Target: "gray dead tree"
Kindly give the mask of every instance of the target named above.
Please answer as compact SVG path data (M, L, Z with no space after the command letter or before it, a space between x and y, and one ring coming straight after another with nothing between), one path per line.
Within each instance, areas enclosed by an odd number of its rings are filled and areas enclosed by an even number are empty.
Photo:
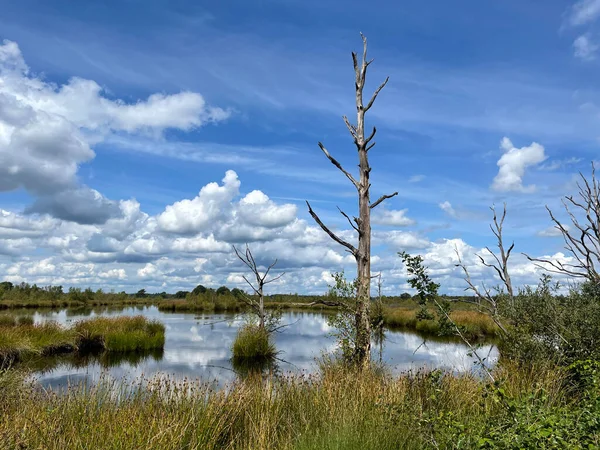
M589 180L580 172L581 181L577 183L578 191L578 197L568 196L563 198L562 203L570 219L572 226L568 226L556 218L548 206L546 208L556 228L564 238L565 248L575 261L570 263L542 258L535 258L524 255L531 261L541 268L549 272L561 274L582 279L596 285L600 283L600 275L597 270L600 263L600 186L595 175L595 167L592 162L592 169L591 180Z
M254 258L248 245L246 245L246 251L242 254L234 245L233 247L235 254L252 272L256 281L254 285L245 275L242 276L245 281L251 288L254 293L258 298L258 300L244 294L240 297L254 312L257 316L259 320L259 327L264 329L268 318L264 305L264 286L281 278L286 273L284 272L272 278L267 279L270 272L277 263L277 259L267 268L264 274L261 274L258 266Z
M489 314L501 331L505 333L506 330L500 318L499 302L504 297L500 295L506 288L506 294L508 301L512 301L514 297L512 282L508 268L508 263L511 253L514 248L514 242L506 249L503 237L503 227L507 212L506 203L504 203L501 217L499 219L494 205L490 208L493 213L493 223L489 226L497 241L498 255L488 247L484 249L493 257L494 261L490 263L481 255L476 255L481 263L486 267L493 269L501 280L502 285L493 290L484 285L480 288L473 282L467 267L463 262L457 248L456 251L458 262L457 266L462 269L467 286L466 290L471 291L474 295L472 299L466 299L465 301L476 305L480 311Z
M356 340L355 351L355 359L359 366L364 367L370 363L370 319L369 314L371 273L370 268L371 246L371 210L380 204L385 200L397 195L397 192L389 195L384 195L374 202L370 202L370 175L371 169L368 158L368 153L375 144L373 140L377 131L375 126L369 136L365 138L365 115L373 105L378 95L388 82L389 77L377 88L371 98L365 105L363 101L363 90L365 86L367 70L373 60L367 60L367 39L361 34L363 45L362 59L360 62L356 53L352 51L352 57L355 74L355 92L357 116L357 125L352 124L345 115L343 119L352 137L358 153L359 165L359 176L358 180L335 159L320 141L318 145L330 162L346 176L357 190L359 216L352 219L340 209L340 213L346 218L350 225L358 234L358 248L338 236L325 225L307 202L308 210L310 214L317 223L334 241L343 246L355 257L357 264L357 306L355 314Z

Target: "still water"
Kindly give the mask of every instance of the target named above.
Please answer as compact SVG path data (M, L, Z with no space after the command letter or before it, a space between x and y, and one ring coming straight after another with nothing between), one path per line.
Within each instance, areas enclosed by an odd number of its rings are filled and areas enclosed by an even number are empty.
M67 356L40 359L35 367L35 377L42 385L55 388L82 382L95 382L102 376L117 379L135 380L141 377L148 378L157 375L167 375L179 380L185 377L223 385L234 380L236 375L231 359L231 348L237 329L244 321L243 316L227 314L169 313L161 312L154 306L109 310L104 309L80 310L42 311L34 313L35 322L56 321L67 326L79 320L97 316L141 315L161 321L166 326L166 340L164 350L147 354L106 355L84 359ZM386 330L383 348L373 344L373 359L380 359L389 366L394 373L423 367L449 369L457 372L474 370L475 358L468 355L468 348L460 342L426 338L410 332ZM309 373L318 369L315 360L324 354L335 352L336 342L327 323L327 315L313 312L284 312L281 324L290 324L275 335L275 344L279 352L277 366L280 372ZM492 345L483 345L479 351L492 365L499 355Z

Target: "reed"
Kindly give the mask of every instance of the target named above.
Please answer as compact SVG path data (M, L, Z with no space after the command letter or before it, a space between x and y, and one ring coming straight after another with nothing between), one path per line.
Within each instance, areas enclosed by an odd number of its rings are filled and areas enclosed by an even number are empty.
M311 376L249 377L217 392L211 383L186 380L178 382L164 377L131 384L119 383L106 379L92 387L84 385L73 386L63 395L24 386L10 372L0 372L0 397L6 391L0 403L0 447L38 449L90 448L99 449L133 448L156 449L356 449L367 450L443 448L569 448L570 443L581 443L581 447L594 448L600 441L597 428L597 410L588 410L590 403L579 398L564 395L564 372L552 367L526 371L511 367L497 370L498 388L490 387L486 382L471 375L454 376L448 373L419 371L393 377L385 372L365 370L357 372L342 365L326 365L320 374Z
M12 324L0 326L0 368L33 356L47 356L78 351L83 352L92 350L113 352L144 351L164 348L165 328L161 323L154 321L149 321L143 317L95 318L78 322L70 329L53 322L34 325L28 320L23 322L19 319L13 320Z

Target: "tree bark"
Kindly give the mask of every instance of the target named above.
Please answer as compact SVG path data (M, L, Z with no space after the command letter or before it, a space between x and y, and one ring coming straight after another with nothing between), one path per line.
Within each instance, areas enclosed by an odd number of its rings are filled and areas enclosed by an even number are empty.
M321 142L319 146L327 158L350 180L357 190L359 217L354 219L356 226L350 221L349 216L340 210L341 213L358 233L358 247L355 247L332 232L320 219L307 202L309 212L318 224L333 240L342 245L354 256L357 263L357 282L355 321L356 332L354 353L355 361L361 368L370 365L371 341L370 308L371 298L370 294L371 272L370 264L371 254L371 209L377 206L385 200L397 195L397 192L389 195L384 195L371 205L370 198L370 175L371 169L368 158L368 151L376 144L372 141L377 131L375 127L369 136L365 138L365 114L373 105L379 93L388 82L389 77L380 85L365 106L363 102L363 90L365 85L367 69L373 60L367 61L367 39L361 34L363 45L362 61L359 62L357 54L353 52L352 56L355 74L355 88L357 115L357 121L356 125L351 124L347 117L342 117L354 141L359 157L359 177L357 181L329 152Z

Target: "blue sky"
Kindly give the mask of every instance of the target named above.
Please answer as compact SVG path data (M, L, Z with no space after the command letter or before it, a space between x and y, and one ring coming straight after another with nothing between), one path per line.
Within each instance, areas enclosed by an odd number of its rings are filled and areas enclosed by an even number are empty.
M0 184L0 208L5 212L0 233L0 278L44 284L89 285L129 290L141 287L172 291L202 283L238 285L242 270L227 248L248 242L265 261L278 257L287 274L274 289L284 292L323 292L331 271L353 268L346 255L314 227L303 200L309 199L322 219L341 231L346 226L335 206L352 213L356 203L352 186L324 157L316 144L320 140L348 169L356 165L356 153L341 116L353 114L353 74L350 51L361 49L360 31L368 37L370 55L376 59L368 76L368 89L374 89L388 74L391 78L366 121L378 127L377 145L371 153L373 198L397 190L399 195L385 204L376 220L373 271L383 271L389 293L405 290L405 275L394 253L401 250L423 253L446 292L458 292L464 287L452 257L457 247L482 280L488 276L471 256L493 242L488 227L490 205L508 202L507 238L514 239L518 252L553 256L562 250L557 236L543 236L551 225L544 205L559 209L561 196L574 193L577 171L589 172L590 161L597 159L600 92L597 87L600 0L475 2L417 1L334 2L298 1L213 2L121 0L98 2L42 1L0 1L0 40L5 39L0 84L0 157L8 182ZM32 110L40 129L48 130L45 120L53 120L61 133L36 136L24 132L31 123L7 118ZM514 270L522 283L533 283L540 273L517 256ZM240 186L222 184L227 171L234 171ZM220 182L223 192L209 188L194 202L202 186ZM73 148L64 143L73 137Z

